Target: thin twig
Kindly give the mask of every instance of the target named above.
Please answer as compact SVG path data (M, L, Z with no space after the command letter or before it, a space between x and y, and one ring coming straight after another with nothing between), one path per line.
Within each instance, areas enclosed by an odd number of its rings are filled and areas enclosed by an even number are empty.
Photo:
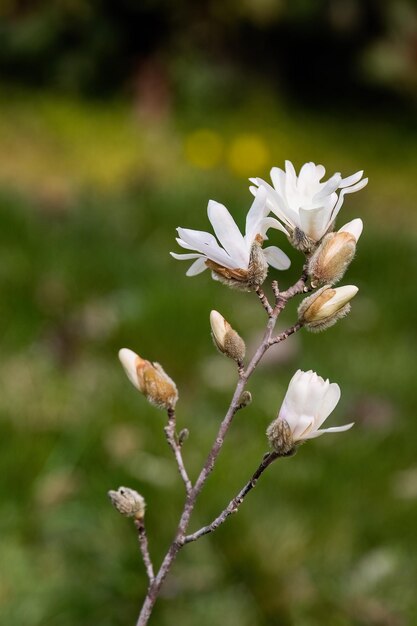
M261 303L269 317L270 316L272 315L273 309L269 302L267 297L261 287L257 287L256 290L255 290Z
M168 443L172 450L177 463L178 469L185 486L187 494L192 490L192 484L185 467L182 455L181 445L177 439L175 430L176 422L176 418L174 409L168 409L168 423L164 430Z
M223 524L230 515L237 512L239 507L248 493L254 488L259 478L269 465L280 456L277 452L272 452L265 455L262 461L254 473L251 478L235 497L231 500L226 508L221 512L219 516L208 525L201 528L194 533L187 535L184 540L184 543L189 543L197 540L201 537L216 530L221 524Z
M138 534L138 538L141 552L146 571L150 585L155 580L154 571L152 561L150 555L148 546L148 542L145 525L143 519L137 519L134 521Z
M270 344L271 346L275 344L279 343L285 340L290 336L302 328L302 324L300 321L295 324L278 335L270 339Z
M274 280L271 285L275 298L275 302L277 303L279 297L280 291L279 293L279 288L278 281L276 280Z

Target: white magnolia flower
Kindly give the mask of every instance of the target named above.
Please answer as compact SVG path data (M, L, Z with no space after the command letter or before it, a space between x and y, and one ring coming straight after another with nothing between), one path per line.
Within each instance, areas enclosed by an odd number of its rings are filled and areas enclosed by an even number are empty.
M244 237L240 232L233 218L225 206L210 199L208 205L208 216L213 228L216 237L207 232L181 228L176 229L179 235L177 241L181 247L194 252L184 254L170 253L175 259L184 260L195 260L187 271L186 276L194 276L209 268L213 271L213 278L237 283L246 288L251 282L252 275L259 269L259 264L264 265L265 270L263 279L256 284L261 284L266 277L267 263L278 270L286 270L290 265L290 260L284 252L277 247L271 246L261 250L262 242L267 239L266 232L271 227L285 232L279 221L271 217L267 217L269 210L266 201L267 192L262 188L256 195L247 215L245 233ZM259 280L255 277L254 284Z
M319 436L325 433L346 431L352 427L353 423L342 426L320 429L320 427L334 409L339 401L341 393L339 385L325 380L311 370L307 372L298 370L291 380L277 419L271 424L268 430L268 436L272 444L278 451L289 452L295 445Z
M272 168L270 173L273 187L260 178L249 179L255 184L250 188L252 193L256 194L258 188L265 188L267 192L267 202L269 209L273 211L285 227L287 235L292 238L295 230L301 231L298 236L303 234L314 242L319 241L327 232L336 218L342 206L346 194L356 192L366 186L368 178L362 179L363 171L359 171L346 178L342 178L340 173L335 173L328 181L320 182L326 172L324 166L310 162L303 165L298 176L292 163L288 159L285 163L285 171L277 167Z

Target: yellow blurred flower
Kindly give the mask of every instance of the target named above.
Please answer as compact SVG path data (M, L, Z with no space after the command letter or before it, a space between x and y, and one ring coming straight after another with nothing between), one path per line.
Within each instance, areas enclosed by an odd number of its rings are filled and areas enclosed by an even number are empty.
M185 155L188 162L201 169L212 169L218 165L222 157L224 147L222 138L219 133L208 129L199 129L189 134L186 138L184 143Z
M232 142L228 152L227 159L229 166L233 173L239 176L246 177L250 175L255 171L259 171L265 168L269 160L269 149L262 137L256 134L239 134Z

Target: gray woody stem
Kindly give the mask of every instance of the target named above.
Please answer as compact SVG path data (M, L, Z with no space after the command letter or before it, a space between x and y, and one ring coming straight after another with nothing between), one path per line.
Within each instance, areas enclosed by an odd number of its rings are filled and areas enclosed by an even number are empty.
M191 480L189 479L182 456L181 445L177 438L175 429L176 423L176 418L174 409L168 409L168 423L164 430L166 437L175 457L180 475L184 483L188 495L191 492L192 486Z
M151 585L155 577L152 563L149 552L147 536L144 521L143 519L135 519L134 522L138 532L138 538L141 552L146 571L150 583Z
M201 537L214 531L222 524L223 524L230 515L237 512L245 497L255 486L259 478L272 462L281 456L292 456L294 451L285 455L281 455L274 451L265 455L262 461L250 479L237 495L230 501L228 505L215 520L208 525L199 529L198 531L185 537L184 543L189 543L195 541Z
M222 447L224 439L239 408L241 395L248 381L267 350L273 345L282 341L300 329L302 325L298 323L274 338L272 336L278 316L292 297L310 290L306 285L307 276L304 272L298 282L284 292L279 292L278 285L274 284L275 305L273 309L262 290L257 291L258 296L268 314L269 318L262 341L246 369L239 368L239 378L228 410L220 425L217 435L203 467L194 485L190 487L188 476L182 472L183 465L181 454L180 463L175 436L175 415L170 417L165 431L170 445L174 452L181 475L186 485L187 493L184 508L178 524L174 539L169 548L157 574L149 586L147 595L138 618L136 626L146 626L166 576L170 569L179 551L186 543L186 533L197 498L213 468ZM273 453L271 453L272 457L268 465L274 460ZM254 485L247 490L252 489Z

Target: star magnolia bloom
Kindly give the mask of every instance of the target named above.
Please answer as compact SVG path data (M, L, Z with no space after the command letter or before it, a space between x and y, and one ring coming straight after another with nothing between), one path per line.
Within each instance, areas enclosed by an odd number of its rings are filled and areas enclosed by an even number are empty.
M244 282L248 277L254 245L259 248L266 238L266 231L270 228L284 230L279 221L267 216L269 212L266 202L267 191L262 188L256 195L247 215L245 233L243 237L234 220L225 206L210 199L208 205L208 216L218 240L211 234L207 232L181 228L176 229L179 235L177 241L181 247L195 252L184 254L170 253L175 259L184 260L195 259L193 263L185 274L192 277L202 272L208 267L214 271L213 277L217 279L222 276L228 279ZM262 260L276 269L285 270L290 266L290 260L284 252L275 246L262 249Z
M305 372L298 370L291 380L277 419L269 427L279 427L281 421L288 428L287 437L290 437L293 446L306 440L318 437L325 433L346 431L352 427L353 423L342 426L328 428L319 430L320 427L334 409L339 401L341 393L340 388L337 383L332 383L322 378L312 371Z
M310 162L303 165L298 176L292 163L288 159L285 163L285 171L277 167L272 168L270 173L273 186L259 178L250 179L255 185L250 188L252 193L257 193L257 189L263 187L267 192L267 202L269 209L273 211L285 227L287 235L291 238L296 228L314 242L319 241L326 233L336 218L342 206L346 194L356 192L366 186L368 178L362 179L363 171L359 171L346 178L342 178L340 173L335 173L327 182L320 182L326 172L324 166Z

